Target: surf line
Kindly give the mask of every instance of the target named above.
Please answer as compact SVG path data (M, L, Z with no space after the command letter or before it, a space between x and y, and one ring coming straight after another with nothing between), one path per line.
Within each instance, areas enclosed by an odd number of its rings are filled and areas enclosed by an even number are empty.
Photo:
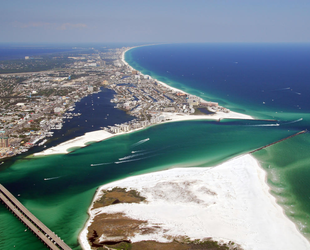
M282 141L289 139L298 135L303 134L308 132L307 128L306 130L301 131L285 138L279 140L266 145L256 149L249 152L251 154L258 151L273 145Z

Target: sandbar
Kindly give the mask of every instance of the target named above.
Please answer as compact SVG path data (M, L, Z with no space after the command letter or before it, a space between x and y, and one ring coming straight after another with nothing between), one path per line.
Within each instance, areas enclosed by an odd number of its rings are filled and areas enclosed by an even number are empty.
M34 156L39 156L57 154L65 154L69 153L70 148L85 147L88 143L93 142L98 142L114 136L114 135L106 131L102 130L97 130L99 131L95 131L86 133L82 136L80 136L62 143L54 147L52 147L41 152L35 153Z
M94 201L100 197L101 190L106 190L117 187L136 190L147 200L141 203L130 203L116 204L104 207L88 210L90 217L80 234L79 241L84 250L91 250L86 238L88 226L92 223L94 216L103 213L124 213L128 218L147 221L150 226L155 226L158 230L154 233L134 235L130 240L136 242L147 240L154 240L160 242L168 242L170 237L187 236L191 239L201 239L207 237L211 237L216 240L232 241L239 244L245 249L257 250L270 249L290 250L294 249L303 250L310 249L310 244L297 229L294 223L287 218L273 196L269 192L269 188L266 182L266 174L255 159L249 154L237 157L215 167L199 168L178 168L131 177L101 186L94 197Z

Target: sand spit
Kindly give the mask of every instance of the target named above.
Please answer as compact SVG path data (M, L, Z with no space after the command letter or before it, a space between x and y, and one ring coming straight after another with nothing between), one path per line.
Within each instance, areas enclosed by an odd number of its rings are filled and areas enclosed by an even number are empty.
M94 142L98 142L114 136L114 135L106 131L102 130L98 130L98 131L89 132L82 136L74 138L74 139L67 141L56 146L34 154L34 156L50 155L55 154L65 154L69 153L70 148L79 148L87 146L87 143Z
M102 186L95 195L94 201L98 199L102 190L110 189L117 187L136 190L147 200L141 203L119 204L89 210L90 217L80 235L79 240L84 249L91 249L87 241L87 229L96 215L118 213L122 214L134 220L147 221L149 227L158 228L155 232L147 234L136 234L129 239L133 242L146 240L154 240L160 242L169 242L168 237L187 236L193 239L199 239L210 237L216 240L234 241L246 249L256 250L269 249L289 250L294 249L303 250L310 249L310 244L300 233L293 222L285 216L281 207L276 203L275 199L269 192L269 188L265 181L266 174L255 159L249 154L233 159L213 168L179 168L131 177Z

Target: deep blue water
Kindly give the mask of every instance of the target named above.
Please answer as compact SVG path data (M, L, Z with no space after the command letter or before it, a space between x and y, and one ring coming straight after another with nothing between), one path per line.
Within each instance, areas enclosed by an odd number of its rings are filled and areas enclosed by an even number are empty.
M236 111L241 111L253 114L257 112L272 112L275 117L279 117L276 112L308 113L310 109L309 95L310 91L310 44L173 44L169 45L146 46L133 49L126 53L126 59L130 64L144 73L148 74L173 86L187 91L208 100L216 101L223 105Z
M139 47L128 51L125 55L126 60L131 66L156 79L172 86L198 96L206 100L218 102L223 106L238 112L251 115L256 118L277 120L277 126L272 129L290 132L295 131L310 130L310 44L169 44L163 45ZM287 216L294 221L303 235L310 239L310 228L308 224L310 216L310 153L310 139L309 132L276 144L253 154L267 173L267 180L272 193L283 208ZM224 125L237 125L241 131L246 130L246 122L238 121L228 122ZM254 133L259 133L260 139L265 139L270 136L265 131L261 130ZM240 137L240 144L248 137L252 136L251 132L244 137ZM255 124L254 126L265 127L271 124ZM221 144L220 138L217 134L217 143ZM236 147L238 144L232 142L231 147Z
M202 167L211 166L293 134L310 126L309 103L309 45L280 45L212 44L176 44L141 47L127 52L126 59L131 65L145 73L176 87L211 101L217 101L223 106L261 118L272 118L280 121L249 121L225 120L220 123L212 121L191 121L163 124L133 133L117 136L75 151L66 155L53 155L45 157L18 157L6 163L4 168L0 173L0 181L16 195L21 194L20 198L23 204L49 227L59 235L74 249L80 249L76 239L87 218L87 210L96 189L99 185L136 174L181 166L191 166ZM310 134L307 133L260 151L256 156L268 174L268 182L274 194L289 216L298 226L304 235L310 238L310 227L307 223L310 215L309 152L310 146ZM62 130L56 131L55 136L61 138L47 144L48 147L104 126L132 119L123 112L114 108L109 101L113 93L109 89L102 92L86 97L76 105L76 112L81 112L82 116L67 121ZM42 245L29 231L24 232L25 227L1 205L0 208L0 249L12 249L12 242L21 249L41 249ZM126 161L136 149L144 154L140 157L133 157L134 161ZM43 179L57 177L47 182Z

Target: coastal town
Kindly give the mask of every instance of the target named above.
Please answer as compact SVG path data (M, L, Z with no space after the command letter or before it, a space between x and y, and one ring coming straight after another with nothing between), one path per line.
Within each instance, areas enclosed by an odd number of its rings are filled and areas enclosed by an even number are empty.
M61 129L64 121L80 114L74 112L75 103L80 101L84 97L93 93L101 91L101 88L108 88L114 90L115 94L111 102L115 103L116 107L125 111L136 118L123 124L116 124L102 129L113 134L130 131L170 120L171 114L178 115L196 115L206 114L211 115L217 112L227 113L231 111L213 102L207 102L198 97L170 87L135 70L124 61L124 53L130 48L115 48L104 52L94 49L89 53L66 57L66 63L59 69L36 72L10 73L0 75L0 85L2 90L0 94L0 158L7 158L28 151L31 147L45 144L52 135L54 130ZM26 63L37 59L27 56L21 69L25 71Z

